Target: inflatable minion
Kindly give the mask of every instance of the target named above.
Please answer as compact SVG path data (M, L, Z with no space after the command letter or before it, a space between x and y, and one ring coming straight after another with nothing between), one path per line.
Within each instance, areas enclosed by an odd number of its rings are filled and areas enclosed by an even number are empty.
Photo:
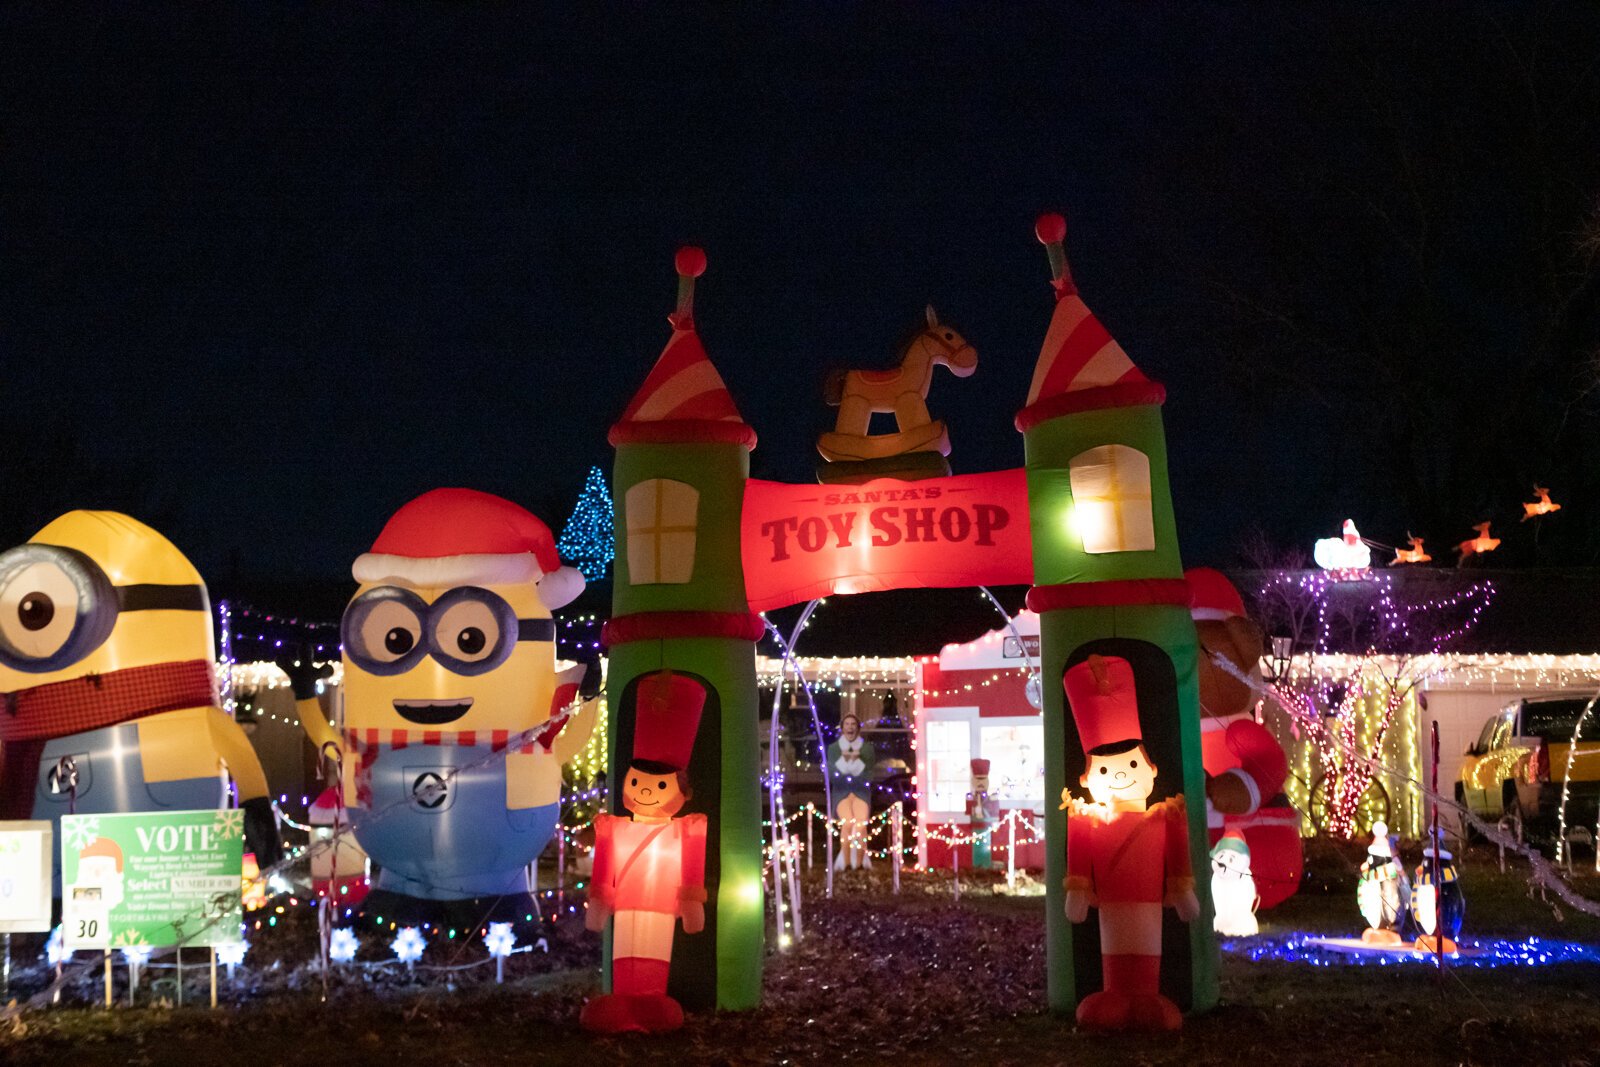
M336 733L319 714L301 715L314 740L340 759L343 797L358 841L379 869L363 912L399 922L460 917L469 927L485 913L521 920L531 911L526 868L543 850L557 826L563 764L581 750L594 726L596 701L578 699L583 664L557 671L553 609L569 603L584 587L580 573L560 564L551 531L531 513L503 498L467 489L438 489L403 505L352 569L360 586L343 614L342 733Z
M75 510L51 522L30 541L0 555L0 819L51 819L59 836L60 815L206 809L228 806L225 770L237 785L247 844L264 867L278 861L281 850L262 766L240 726L220 710L213 665L212 623L206 589L193 565L161 534L124 514Z

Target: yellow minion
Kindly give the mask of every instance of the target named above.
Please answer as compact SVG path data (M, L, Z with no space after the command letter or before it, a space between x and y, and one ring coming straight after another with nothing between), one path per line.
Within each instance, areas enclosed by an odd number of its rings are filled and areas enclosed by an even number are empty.
M31 540L0 555L0 819L59 819L59 815L226 807L226 772L233 776L244 812L247 843L264 866L277 861L281 851L262 767L242 729L219 709L213 663L211 617L206 589L195 567L163 535L124 514L102 511L73 511L51 522Z
M580 752L594 726L596 700L578 700L582 664L557 669L553 609L569 602L584 588L580 573L560 563L549 527L524 509L498 496L465 489L438 489L403 505L352 569L360 586L343 614L342 735L315 713L300 716L319 744L341 756L343 795L359 842L380 868L364 910L401 920L439 914L441 902L502 898L504 912L521 912L528 903L527 868L556 830L563 764Z

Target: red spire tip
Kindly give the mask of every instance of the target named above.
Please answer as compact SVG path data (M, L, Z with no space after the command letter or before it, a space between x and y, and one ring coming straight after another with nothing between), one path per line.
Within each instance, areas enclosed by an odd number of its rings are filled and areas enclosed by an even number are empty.
M703 249L695 246L684 246L679 248L675 256L675 269L680 276L693 278L701 276L706 269L707 259Z
M1060 243L1064 241L1066 230L1066 221L1060 213L1049 212L1040 215L1036 221L1035 228L1036 238L1043 244L1047 245Z

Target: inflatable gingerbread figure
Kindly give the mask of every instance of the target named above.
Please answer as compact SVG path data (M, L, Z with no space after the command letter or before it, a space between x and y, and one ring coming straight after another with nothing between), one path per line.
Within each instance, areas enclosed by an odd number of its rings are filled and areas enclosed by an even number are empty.
M1259 681L1262 632L1246 615L1241 596L1224 575L1210 568L1194 568L1184 572L1192 594L1192 611L1201 648L1198 670L1200 692L1202 757L1206 774L1210 842L1214 847L1227 831L1237 831L1246 841L1261 910L1270 908L1294 894L1301 880L1303 860L1299 816L1281 791L1287 776L1287 759L1278 741L1251 714L1256 691L1239 676Z
M1177 1005L1160 992L1163 906L1173 906L1182 921L1191 922L1201 913L1191 869L1186 808L1182 795L1148 805L1159 773L1144 747L1132 666L1125 658L1093 656L1066 671L1063 684L1085 751L1087 765L1080 781L1092 798L1091 803L1063 794L1063 807L1068 809L1065 914L1072 923L1085 922L1090 905L1099 909L1103 988L1082 999L1076 1010L1077 1022L1086 1029L1176 1030L1183 1020Z
M646 676L638 683L632 760L619 785L627 817L605 814L596 817L594 862L586 921L589 930L602 930L607 918L614 917L611 954L612 992L588 1001L579 1017L583 1028L601 1032L661 1032L682 1026L682 1008L667 992L675 928L680 918L685 935L704 929L706 893L704 879L708 823L706 814L678 815L690 799L687 772L707 692L692 678L663 671Z

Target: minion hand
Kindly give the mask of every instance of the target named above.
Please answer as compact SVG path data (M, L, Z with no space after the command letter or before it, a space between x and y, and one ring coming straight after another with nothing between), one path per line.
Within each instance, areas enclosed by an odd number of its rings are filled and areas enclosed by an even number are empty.
M282 857L282 847L278 836L277 823L270 798L262 796L243 801L240 806L244 814L244 836L247 849L255 854L258 865L264 869L278 862Z

